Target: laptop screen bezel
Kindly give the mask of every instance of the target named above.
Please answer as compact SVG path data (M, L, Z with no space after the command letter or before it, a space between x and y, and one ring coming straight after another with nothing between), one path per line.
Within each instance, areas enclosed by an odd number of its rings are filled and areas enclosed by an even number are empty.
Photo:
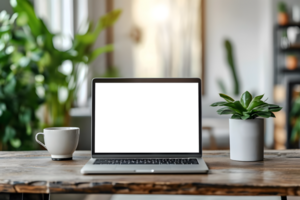
M146 157L144 158L159 157L202 157L202 118L201 95L201 78L94 78L92 81L92 108L91 125L92 135L91 139L92 155L93 158L116 158L129 157L127 158L134 157ZM198 83L198 92L199 124L198 128L199 132L199 153L182 153L178 152L174 153L96 153L95 150L95 142L94 144L95 138L95 83Z

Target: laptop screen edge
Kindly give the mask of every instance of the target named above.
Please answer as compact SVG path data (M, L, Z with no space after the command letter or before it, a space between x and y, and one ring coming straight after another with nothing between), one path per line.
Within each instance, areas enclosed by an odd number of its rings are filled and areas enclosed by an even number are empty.
M140 157L149 158L154 157L158 158L163 157L202 157L202 109L201 86L201 78L95 78L91 81L92 99L92 105L91 128L91 144L92 158L116 158L125 157L129 158L132 157L136 158ZM121 83L156 83L154 82L161 83L198 83L199 109L199 153L96 153L95 150L95 121L95 84L98 83L116 83L114 82Z

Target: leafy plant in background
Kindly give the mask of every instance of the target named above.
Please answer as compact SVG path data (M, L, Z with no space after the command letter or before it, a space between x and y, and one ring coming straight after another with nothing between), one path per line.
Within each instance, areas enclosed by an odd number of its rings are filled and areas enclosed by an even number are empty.
M36 85L40 84L38 80L38 68L35 55L31 53L32 46L31 45L30 40L26 40L26 31L22 27L22 21L16 14L9 16L5 10L0 13L0 97L0 150L21 149L33 149L34 147L31 141L33 129L38 126L38 121L35 115L36 109L43 103L43 99L36 94Z
M22 150L35 149L35 143L32 138L33 131L38 127L39 123L35 113L44 102L50 116L53 120L48 120L46 126L59 126L64 125L67 121L66 112L67 114L74 100L78 84L77 84L81 63L86 65L91 62L99 55L113 50L113 46L109 45L92 50L92 46L100 33L106 28L114 23L118 18L121 12L120 10L115 10L100 18L95 28L89 21L89 29L83 34L76 34L72 42L72 48L65 50L59 50L54 47L54 43L55 37L60 35L50 32L44 22L36 16L32 4L26 0L12 0L11 4L15 13L10 17L4 10L0 14L0 150L8 150L17 149ZM67 74L61 70L62 64L66 61L72 62L72 67L71 72ZM66 98L62 101L59 98L59 93L64 90Z
M300 96L296 98L292 105L292 108L290 114L290 122L292 126L293 126L290 140L293 142L297 141L300 135Z
M287 11L286 4L283 2L279 2L278 5L278 12L281 13L286 13Z
M38 67L38 71L41 76L40 80L45 89L45 96L46 110L49 113L52 120L48 120L48 115L46 115L46 125L57 126L68 125L68 113L74 101L76 91L78 87L77 80L83 66L90 63L102 53L113 51L113 45L108 45L92 50L93 45L101 32L108 27L114 24L119 17L121 12L120 10L115 10L100 18L95 27L89 22L89 27L86 33L82 34L76 34L73 39L71 48L66 50L60 50L55 47L54 42L55 38L59 38L60 34L52 33L45 24L43 20L37 17L34 11L33 7L29 1L19 0L12 0L11 4L14 10L18 15L18 19L23 26L27 28L29 34L25 34L24 39L30 43L31 49L30 55L34 55ZM72 69L70 73L63 73L62 66L65 61L71 62ZM59 98L64 95L64 98Z
M283 2L279 2L278 5L278 11L277 16L278 24L281 25L286 25L288 23L289 19L287 11L287 7L285 3Z
M277 112L281 110L283 108L279 106L274 104L269 104L262 100L260 99L262 99L264 95L260 95L253 98L251 94L247 91L241 95L240 100L235 100L229 96L221 93L219 95L226 101L222 101L214 103L211 106L213 107L220 106L224 107L218 110L217 109L217 113L221 115L232 114L231 120L232 119L240 119L245 120L250 119L254 119L258 117L268 118L271 117L275 117L274 113L272 112Z
M232 44L231 43L228 39L224 41L224 45L226 52L227 63L229 68L232 75L232 76L234 83L234 87L233 94L235 95L239 95L240 93L240 88L239 79L236 72L236 67L234 59ZM223 81L219 79L218 82L218 84L220 88L223 93L227 93L227 90Z

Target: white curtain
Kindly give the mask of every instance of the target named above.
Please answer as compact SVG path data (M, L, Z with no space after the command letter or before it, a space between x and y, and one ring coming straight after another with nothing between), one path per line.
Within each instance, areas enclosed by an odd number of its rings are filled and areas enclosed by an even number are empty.
M201 27L200 10L201 0L133 0L133 20L136 27L141 33L141 41L135 45L134 50L135 74L136 77L201 77L201 50Z

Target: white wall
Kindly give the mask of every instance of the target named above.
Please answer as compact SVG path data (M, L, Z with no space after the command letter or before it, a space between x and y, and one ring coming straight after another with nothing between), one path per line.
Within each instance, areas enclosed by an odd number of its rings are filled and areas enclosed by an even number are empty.
M133 28L132 11L132 0L114 0L114 5L115 9L121 9L122 13L119 19L114 26L114 42L115 46L114 57L114 63L117 68L118 68L120 73L122 77L126 77L130 78L134 76L134 72L133 49L133 42L130 36L131 29Z
M88 15L89 19L93 21L94 25L95 27L98 21L101 16L105 15L106 11L105 2L105 0L89 0L88 3ZM106 55L102 54L100 56L95 59L96 60L92 62L90 66L92 70L90 72L90 76L91 78L105 73L105 56ZM97 39L95 45L94 43L94 48L97 48L105 45L105 31L103 31L99 36Z
M217 98L220 91L221 91L217 84L217 80L222 79L225 83L227 88L231 93L233 90L233 80L225 57L226 53L223 45L225 37L230 39L233 44L235 60L240 82L240 88L241 92L246 90L259 94L266 93L265 82L272 82L272 75L264 73L265 68L269 70L272 60L267 54L272 51L270 44L272 40L272 24L270 20L271 12L270 0L213 0L206 0L206 27L205 31L206 37L206 49L205 78L206 96L210 98Z

